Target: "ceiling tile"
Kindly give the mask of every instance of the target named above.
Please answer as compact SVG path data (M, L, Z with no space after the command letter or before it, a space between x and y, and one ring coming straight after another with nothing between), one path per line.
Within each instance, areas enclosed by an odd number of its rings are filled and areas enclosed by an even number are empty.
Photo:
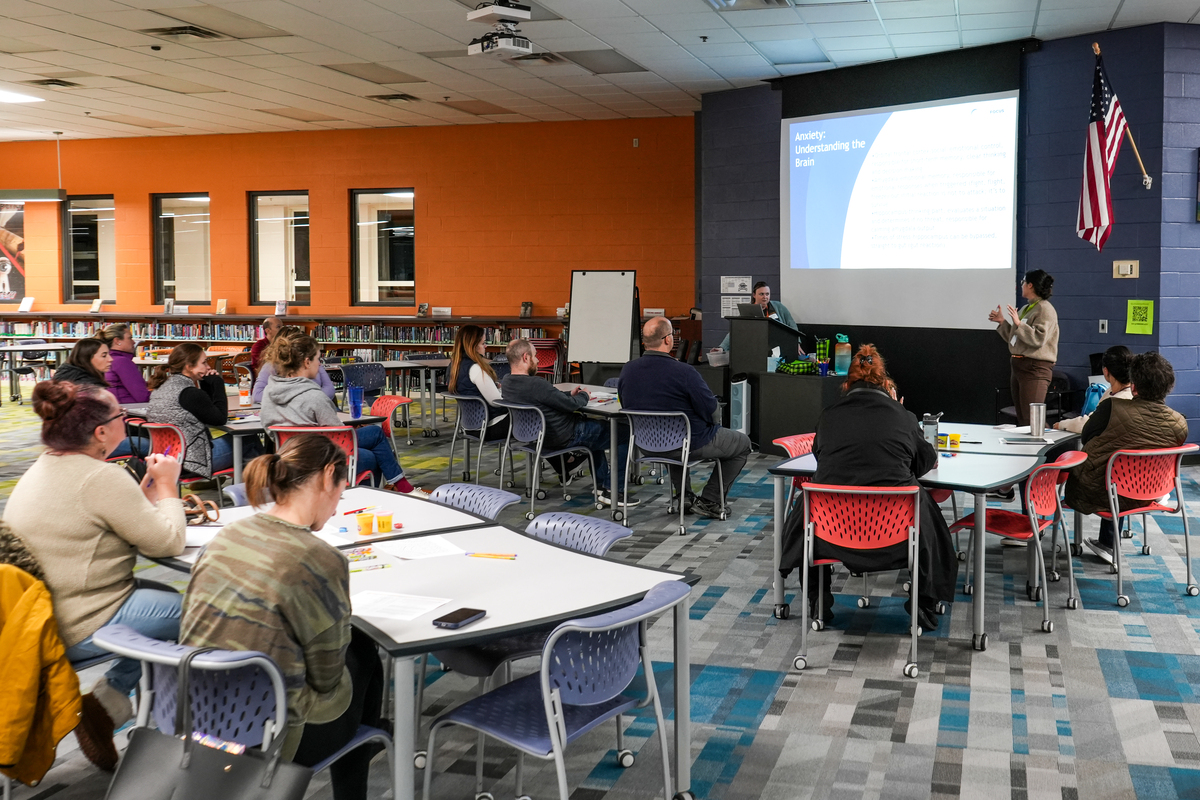
M757 51L748 43L744 42L736 43L713 43L697 43L683 48L705 63L711 63L713 58L736 57L752 57L757 55Z
M1011 28L1024 27L1027 31L1031 29L1037 13L1030 11L1021 11L992 14L980 14L962 15L961 20L961 26L963 30L973 30L993 28Z
M958 0L960 15L988 13L996 13L1020 11L1036 12L1040 4L1040 0Z
M805 6L795 9L805 23L829 23L853 21L874 21L878 19L873 8L868 3L856 3L854 4L840 4L821 6Z
M954 17L957 13L955 0L904 0L889 2L877 2L876 7L887 25L888 19L933 17L946 16Z
M795 9L789 8L779 8L777 9L767 9L723 12L717 15L735 28L779 25L792 25L801 22L800 17Z
M722 28L730 27L719 14L711 13L685 13L665 15L657 12L646 17L647 21L662 31L669 33L696 30Z
M888 34L911 33L921 33L955 31L959 30L958 19L952 16L945 17L927 17L907 19L888 19L883 23Z
M541 4L566 19L579 20L635 15L637 13L627 5L619 0L541 0Z
M810 28L803 24L770 26L756 27L745 27L738 29L738 33L747 41L759 42L766 41L802 39L812 39L813 35Z
M867 21L832 23L818 23L810 24L809 27L813 35L818 38L833 37L855 37L877 35L883 34L883 28L879 20L873 19Z
M818 40L822 47L829 51L861 50L865 49L886 48L891 47L887 36L852 36L850 37L820 37Z
M891 44L899 51L900 47L909 48L931 48L944 49L957 47L959 43L959 36L956 32L939 32L904 34L891 34Z

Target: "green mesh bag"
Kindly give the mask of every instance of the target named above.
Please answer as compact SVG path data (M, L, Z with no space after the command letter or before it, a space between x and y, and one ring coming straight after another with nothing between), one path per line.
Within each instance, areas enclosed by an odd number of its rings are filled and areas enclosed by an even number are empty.
M795 375L806 374L817 374L818 370L816 365L810 361L800 359L793 361L781 361L776 368L776 373Z

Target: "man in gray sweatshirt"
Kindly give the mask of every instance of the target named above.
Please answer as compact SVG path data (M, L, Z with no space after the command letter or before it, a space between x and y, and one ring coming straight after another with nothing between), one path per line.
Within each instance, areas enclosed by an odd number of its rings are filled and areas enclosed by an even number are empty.
M596 465L596 480L600 490L600 501L606 505L612 505L614 492L610 491L610 470L605 456L610 441L608 424L598 420L585 418L577 412L588 404L589 397L587 392L577 387L570 393L559 390L546 380L537 376L537 359L534 347L527 339L516 339L509 343L506 352L512 372L501 381L501 394L504 401L539 407L545 416L546 424L543 447L547 450L559 450L571 447L585 448L591 451ZM623 482L628 445L628 429L622 425L619 429L617 464L617 478L619 487ZM628 506L638 505L638 501L630 496ZM616 502L621 502L618 488Z

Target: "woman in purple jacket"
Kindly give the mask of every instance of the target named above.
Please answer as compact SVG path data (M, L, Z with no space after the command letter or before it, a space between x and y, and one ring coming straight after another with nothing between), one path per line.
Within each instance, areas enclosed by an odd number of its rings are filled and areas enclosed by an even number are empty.
M139 367L133 363L135 348L135 341L127 323L111 324L95 336L109 345L112 361L111 365L105 376L110 390L121 404L148 402L150 394Z

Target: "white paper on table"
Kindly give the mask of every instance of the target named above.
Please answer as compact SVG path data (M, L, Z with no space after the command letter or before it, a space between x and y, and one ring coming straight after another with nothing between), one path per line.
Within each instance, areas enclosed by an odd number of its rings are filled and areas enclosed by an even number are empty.
M250 414L242 416L239 416L235 414L230 417L232 422L241 422L260 421L260 416L256 414Z
M380 617L404 621L411 621L449 602L449 599L375 591L363 591L351 597L353 615L364 617Z
M589 392L589 397L594 401L604 401L616 399L616 394L601 391Z
M1002 424L994 426L994 429L1001 430L1007 430L1015 432L1021 432L1021 429L1018 429L1014 424L1008 423L1010 424ZM1029 426L1024 426L1024 432L1027 433L1029 432Z
M464 555L466 551L451 543L443 537L436 535L384 542L373 546L388 554L403 559L421 559L435 557L457 555Z
M191 525L187 526L185 534L185 547L202 547L211 542L222 529L224 525L218 524L212 525Z

